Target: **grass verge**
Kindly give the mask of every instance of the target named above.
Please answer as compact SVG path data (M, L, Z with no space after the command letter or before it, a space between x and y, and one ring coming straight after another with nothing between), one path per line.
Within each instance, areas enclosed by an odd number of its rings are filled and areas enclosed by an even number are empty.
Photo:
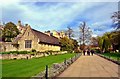
M66 54L53 56L44 57L40 58L35 58L27 60L2 60L2 77L30 77L35 75L39 73L44 70L46 65L49 65L50 66L54 63L58 63L63 62L65 58L67 59L74 56L76 54L74 53L70 53Z
M106 56L104 57L109 57L109 58L114 60L118 60L118 57L120 61L120 53L103 53L102 55Z

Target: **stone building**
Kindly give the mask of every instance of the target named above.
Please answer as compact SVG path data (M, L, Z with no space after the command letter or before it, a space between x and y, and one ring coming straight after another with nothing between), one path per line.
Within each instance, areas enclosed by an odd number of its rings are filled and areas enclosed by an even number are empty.
M2 47L0 47L2 52L5 51L32 51L30 50L34 49L41 52L50 50L53 51L60 51L60 47L58 38L54 37L55 36L48 35L39 31L33 29L28 25L27 24L26 28L22 34L17 36L12 42L0 42L1 46Z
M52 35L58 38L60 38L60 33L54 30L52 31Z
M51 31L45 31L45 34L54 36L55 37L59 39L60 38L68 37L64 31L59 32L55 30Z

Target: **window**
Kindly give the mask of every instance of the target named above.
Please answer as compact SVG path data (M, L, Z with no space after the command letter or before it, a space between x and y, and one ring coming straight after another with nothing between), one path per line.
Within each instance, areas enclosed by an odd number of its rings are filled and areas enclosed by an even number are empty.
M31 48L32 46L32 40L25 40L25 48Z

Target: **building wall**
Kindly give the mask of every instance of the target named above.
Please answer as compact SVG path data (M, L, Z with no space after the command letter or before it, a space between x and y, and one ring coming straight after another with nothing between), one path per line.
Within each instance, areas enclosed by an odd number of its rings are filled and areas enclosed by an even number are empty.
M13 51L17 51L18 49L17 48L13 46L11 42L0 42L0 52L4 52Z
M20 44L18 49L11 44L11 42L0 43L0 52L4 52L15 51L32 51L30 50L34 49L41 52L48 51L48 50L55 51L60 51L60 46L49 45L45 44L36 44L36 46L33 42L32 47L33 48L25 48L25 45L23 40L22 42L18 43Z
M54 30L53 29L52 33L54 37L60 38L60 36L58 32Z
M30 28L27 28L26 32L25 33L22 37L18 42L19 46L19 50L21 51L24 50L29 51L33 49L36 49L37 47L38 42L37 38L32 32ZM30 48L25 48L25 40L32 40L32 47Z
M57 46L45 44L36 44L38 45L36 50L41 51L39 52L49 51L47 50L56 51L60 51L60 46Z

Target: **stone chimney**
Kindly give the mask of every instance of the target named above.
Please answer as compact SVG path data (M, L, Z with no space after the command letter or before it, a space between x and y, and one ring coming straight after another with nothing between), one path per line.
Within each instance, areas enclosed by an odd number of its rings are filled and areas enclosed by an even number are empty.
M29 26L27 25L29 24L25 24L25 27Z
M45 31L45 34L49 35L50 37L51 35L50 31Z
M21 21L19 19L18 23L18 26L21 26Z

